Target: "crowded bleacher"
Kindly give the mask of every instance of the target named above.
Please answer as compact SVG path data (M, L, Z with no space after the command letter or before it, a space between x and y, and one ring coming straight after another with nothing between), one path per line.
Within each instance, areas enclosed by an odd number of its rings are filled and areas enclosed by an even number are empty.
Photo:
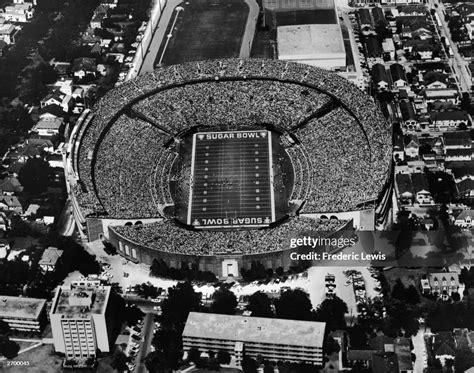
M187 230L177 225L171 220L166 219L162 221L144 225L136 225L116 226L111 228L125 239L155 250L186 255L211 255L234 254L253 254L284 250L289 248L289 240L313 232L319 232L319 235L325 236L323 232L332 232L344 228L349 221L333 219L319 220L302 217L290 219L290 220L272 229L254 230L215 231L201 230Z
M163 68L131 80L108 92L94 108L94 117L81 134L77 172L80 182L75 190L79 203L89 214L110 216L116 218L146 218L159 216L159 206L173 203L169 187L171 168L176 156L171 149L165 148L164 143L181 131L196 126L226 129L235 129L262 124L272 124L295 134L301 144L287 147L296 173L292 198L306 200L303 212L336 212L354 210L361 204L377 199L388 178L391 156L391 138L389 126L371 98L343 78L327 71L304 65L273 60L251 59L230 59L198 62ZM311 119L314 112L335 99L338 107L319 118ZM176 179L189 184L189 170ZM177 191L186 195L190 185L182 185Z

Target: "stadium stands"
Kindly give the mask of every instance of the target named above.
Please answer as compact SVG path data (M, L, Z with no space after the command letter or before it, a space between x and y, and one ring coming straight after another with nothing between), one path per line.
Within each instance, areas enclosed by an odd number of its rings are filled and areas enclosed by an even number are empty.
M304 65L273 60L253 59L229 59L198 62L163 68L131 80L108 92L93 109L94 117L83 130L79 148L77 173L81 183L75 189L79 204L91 215L103 214L116 218L143 218L159 216L160 206L173 203L168 181L178 184L176 193L187 195L189 191L189 170L184 168L176 175L170 171L176 156L173 149L163 146L170 137L194 126L223 129L240 129L263 124L272 124L295 134L300 143L287 148L296 174L292 198L306 200L303 212L336 212L356 210L363 203L377 200L388 179L391 159L391 136L389 126L373 100L343 78L324 70ZM332 101L337 103L336 107L318 118L311 115ZM130 228L124 228L129 235Z
M208 255L231 254L252 254L283 250L289 248L289 239L302 232L332 232L342 228L348 223L344 220L315 220L310 218L298 217L290 220L272 229L255 230L201 231L195 231L183 229L170 220L143 225L116 226L111 228L125 238L146 247L164 252L177 253L185 255Z

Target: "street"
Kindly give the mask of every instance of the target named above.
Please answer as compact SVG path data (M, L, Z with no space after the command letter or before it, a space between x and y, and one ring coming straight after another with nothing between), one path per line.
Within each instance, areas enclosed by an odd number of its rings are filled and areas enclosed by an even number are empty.
M441 21L442 27L440 31L442 36L444 36L451 46L454 56L454 57L449 58L449 64L453 69L459 83L460 88L461 92L470 92L471 80L468 73L466 68L468 64L466 60L461 56L455 43L452 41L448 25L444 18L445 8L443 2L437 2L434 0L429 0L429 4L431 8L435 9L437 14ZM437 5L435 8L435 3Z
M155 314L151 313L147 313L144 319L144 323L142 329L144 333L143 337L143 341L141 342L140 347L138 354L136 358L136 364L135 373L146 373L147 371L145 364L145 359L149 352L154 332L154 322Z

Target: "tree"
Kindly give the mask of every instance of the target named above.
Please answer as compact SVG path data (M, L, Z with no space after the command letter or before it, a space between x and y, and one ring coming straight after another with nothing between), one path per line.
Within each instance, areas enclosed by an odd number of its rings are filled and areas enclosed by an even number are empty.
M328 298L323 301L318 307L316 311L316 319L319 321L326 322L326 326L327 330L333 331L339 329L344 329L346 326L345 315L348 311L347 304L341 299L336 296L332 298Z
M187 360L196 364L196 362L200 359L201 353L197 348L192 348L188 351Z
M218 360L219 364L224 365L230 364L231 360L231 356L228 351L223 350L219 350L217 353L217 362Z
M399 300L403 300L405 299L406 289L404 285L399 278L397 280L392 290L392 298L398 299Z
M124 319L128 326L133 326L137 324L139 320L143 318L146 315L135 305L129 305L131 306L126 306L124 310Z
M413 285L410 285L406 290L405 294L405 298L408 303L413 304L418 304L420 301L420 297L417 290L416 289Z
M128 368L126 364L128 362L128 358L123 351L119 350L117 350L114 354L112 358L112 360L110 364L112 368L116 369L119 372L123 372L128 371Z
M250 357L246 355L245 355L242 360L241 366L244 373L257 373L257 369L258 367L256 361Z
M251 311L252 316L257 317L265 317L270 318L274 316L273 313L271 301L267 294L259 291L250 296L248 300L247 310Z
M334 353L338 353L340 350L340 346L338 342L330 335L324 340L323 348L324 354L328 356Z
M190 311L200 311L201 295L195 292L190 282L181 282L168 290L168 297L162 302L162 313L160 320L163 327L176 327L182 332Z
M214 300L211 306L211 311L214 313L232 315L236 314L235 313L238 302L235 294L231 291L221 286L214 294Z
M39 194L45 191L50 182L51 169L48 163L44 160L40 158L30 158L23 167L19 170L19 180L23 187L25 192L36 194Z
M16 357L17 356L20 349L20 347L16 342L12 341L7 337L8 338L1 338L4 340L0 340L0 354L4 356L4 357L8 359L12 359Z
M312 319L312 306L308 294L301 290L297 289L295 290L290 290L283 292L279 298L275 302L276 316L283 319L306 320L308 321Z

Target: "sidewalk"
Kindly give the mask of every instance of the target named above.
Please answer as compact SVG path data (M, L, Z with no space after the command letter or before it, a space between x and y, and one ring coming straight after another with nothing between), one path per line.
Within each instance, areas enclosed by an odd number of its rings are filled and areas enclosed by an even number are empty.
M156 28L155 29L152 36L152 40L148 49L146 52L144 60L140 69L139 74L140 75L146 72L154 71L154 63L162 41L165 35L166 30L174 10L178 5L182 3L182 0L168 0L168 1L164 8Z

